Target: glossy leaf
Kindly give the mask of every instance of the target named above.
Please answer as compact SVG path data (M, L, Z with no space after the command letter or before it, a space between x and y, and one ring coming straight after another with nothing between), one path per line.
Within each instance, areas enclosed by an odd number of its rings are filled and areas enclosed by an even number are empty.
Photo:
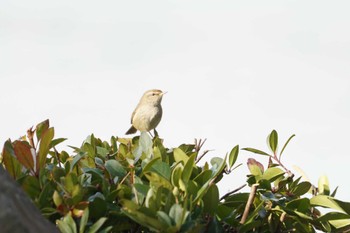
M276 154L278 145L278 135L276 131L277 130L273 130L270 134L268 138L268 144L271 150L274 154Z
M300 196L305 194L310 190L311 186L312 186L310 182L305 181L300 183L292 190L292 191L294 195Z
M196 155L195 153L191 155L185 165L182 173L182 180L187 184L191 176L194 164L195 164Z
M263 174L261 178L264 179L268 180L268 181L272 182L278 178L279 177L283 176L283 175L285 172L281 169L278 167L271 167L267 169Z
M219 191L217 185L213 184L208 189L206 193L203 197L204 207L204 211L209 214L212 215L214 215L215 214L218 207L219 201Z
M108 160L105 162L105 166L108 172L112 178L116 177L116 176L121 178L125 176L127 173L127 172L121 164L116 160Z
M89 230L88 233L94 233L98 232L98 231L106 221L108 219L105 217L103 217L101 218L92 225Z
M176 148L175 148L173 152L175 161L177 162L181 162L181 161L185 164L186 164L189 158L190 157L181 150L182 149Z
M150 170L155 172L160 175L164 177L165 179L170 180L171 171L169 165L164 162L157 160L152 166Z
M319 195L312 197L310 200L311 205L315 206L319 206L327 208L329 208L340 211L347 214L350 214L350 203L341 201L338 200L329 196L323 195Z
M330 190L328 178L328 177L324 175L320 177L318 181L318 190L319 194L325 195L329 195L330 194Z
M264 170L264 169L263 165L259 162L252 158L249 158L247 164L250 171L253 176L261 176L263 174Z
M54 128L49 128L42 134L39 148L38 157L38 166L39 164L38 170L44 167L46 162L47 155L49 151L50 147L50 144L54 136Z
M161 176L154 172L149 172L144 175L148 178L147 179L151 182L151 184L156 186L157 187L163 186L164 187L170 190L172 190L173 187L169 181L162 176Z
M49 121L48 119L42 122L37 125L35 130L36 132L37 139L39 142L42 138L42 136L49 127Z
M68 139L64 138L56 138L58 139L53 139L50 144L49 148L52 148L65 141L66 140Z
M242 150L244 150L254 153L263 155L268 156L272 156L267 153L263 151L257 149L251 148L242 148Z
M165 212L161 211L157 211L157 216L159 221L164 225L168 226L168 227L172 226L172 221L171 219Z
M15 179L17 179L21 174L22 173L21 170L22 167L18 160L16 159L12 144L10 140L7 140L4 145L2 153L2 160L5 167L8 173Z
M15 154L19 162L25 167L30 170L34 171L34 163L33 156L31 152L31 147L27 142L21 141L15 141L13 144Z
M289 138L284 145L280 153L280 158L283 153L286 147L293 137L295 137L295 134L293 134L293 135L289 137Z
M239 146L237 144L231 151L229 155L229 168L231 169L232 167L235 163L238 157L239 150Z
M184 209L178 204L174 204L171 208L169 213L169 217L173 219L178 229L180 229L180 227L185 219L189 213L189 212Z
M63 220L59 220L57 221L57 225L61 232L68 233L77 233L76 223L75 222L70 213L64 217Z
M125 199L120 201L122 208L123 213L130 217L132 219L140 224L149 228L154 231L158 231L162 229L166 229L167 226L163 223L158 220L158 218L154 218L151 214L147 214L139 210L140 209L138 205L137 206L134 202Z

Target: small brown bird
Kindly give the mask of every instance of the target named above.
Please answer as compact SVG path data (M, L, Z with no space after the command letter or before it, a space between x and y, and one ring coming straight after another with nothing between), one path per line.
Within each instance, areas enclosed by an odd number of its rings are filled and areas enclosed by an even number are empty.
M155 129L161 120L162 114L162 109L161 104L162 98L165 93L160 90L154 89L145 92L133 113L132 112L131 122L132 126L130 128L125 134L134 134L138 130L142 132L148 132L153 129Z

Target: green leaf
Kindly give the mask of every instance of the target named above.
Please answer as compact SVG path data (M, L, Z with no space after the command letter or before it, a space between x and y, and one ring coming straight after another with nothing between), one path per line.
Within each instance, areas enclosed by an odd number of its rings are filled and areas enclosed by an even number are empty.
M210 170L203 170L200 174L195 177L194 180L196 182L200 185L201 185L207 182L212 176L213 172Z
M85 228L87 224L89 216L89 208L86 208L84 211L84 212L81 218L79 229L79 233L83 233L85 232Z
M250 171L253 176L259 176L259 177L263 174L264 170L263 165L259 162L252 158L249 158L247 164Z
M317 219L318 221L323 222L329 222L333 227L337 229L337 232L343 232L343 230L341 229L347 228L347 230L350 226L350 215L348 214L341 213L337 212L329 212L325 214Z
M159 160L157 160L152 166L150 170L151 171L153 171L165 178L165 179L170 180L171 171L169 165L166 163Z
M216 157L212 158L211 162L213 165L213 167L211 168L213 172L212 174L212 178L216 178L220 175L222 175L222 173L225 168L227 164L226 165L227 154L223 159Z
M311 187L312 186L310 182L305 181L303 182L302 182L297 185L296 186L292 191L293 194L299 196L303 195L309 191Z
M105 216L105 215L107 211L107 203L104 199L104 196L101 194L99 193L95 196L97 197L89 197L91 198L89 199L94 201L90 201L89 208L89 214L91 217L92 218L96 219Z
M136 188L137 192L143 195L144 196L146 196L148 191L149 191L150 188L149 185L139 184L141 183L135 183L134 186Z
M338 185L334 190L330 196L333 197L335 197L336 194L338 189Z
M49 119L46 120L40 123L36 126L36 130L35 130L36 132L37 140L40 141L42 137L42 136L49 127Z
M26 176L23 181L22 186L22 187L29 196L34 200L39 196L41 188L39 182L37 178L33 176Z
M281 151L280 156L281 158L281 156L284 151L286 147L290 141L295 135L294 133L293 135L289 137L289 138L284 145Z
M57 221L57 225L61 232L68 233L77 233L76 225L74 219L72 217L70 212L62 219L64 220L59 220Z
M224 228L222 227L222 223L218 221L216 217L214 217L209 223L208 227L207 225L207 230L206 232L214 233L218 233L225 232Z
M286 208L287 208L291 210L296 210L303 213L307 213L309 211L310 207L310 200L307 198L303 198L299 199L296 199L291 201L286 204Z
M155 187L159 187L162 186L170 190L172 190L173 187L169 181L162 176L161 176L154 172L149 172L145 174L145 175L149 181L150 181L152 185L155 185Z
M74 233L74 232L69 225L69 224L61 220L57 220L57 227L59 228L60 232L69 233Z
M204 211L212 216L215 215L219 202L219 191L217 185L213 184L209 186L209 188L206 193L203 197L204 207Z
M53 139L50 144L49 148L52 148L64 141L68 139L65 138L56 138L58 139Z
M38 157L39 164L38 168L39 170L44 167L46 162L46 158L50 148L50 144L54 136L54 128L49 128L43 133L39 148Z
M324 221L335 220L346 219L350 221L350 215L348 214L337 212L329 212L325 214L318 218L318 221Z
M271 150L274 154L276 154L278 145L278 135L276 131L277 130L273 130L268 137L268 144Z
M107 219L106 217L103 217L101 218L91 226L88 232L89 233L95 233L100 229Z
M105 159L109 153L108 149L104 148L105 147L96 146L97 154L101 156Z
M2 159L5 167L8 173L16 180L21 174L22 173L21 170L22 167L18 160L16 159L12 144L10 140L7 140L4 144L3 150L2 153Z
M189 158L184 167L182 174L182 180L187 184L191 176L194 164L195 164L196 153L193 153Z
M267 153L257 149L251 148L242 148L242 150L244 150L254 153L263 155L268 156L272 156Z
M319 194L325 195L329 195L330 194L330 190L328 178L327 176L323 175L322 177L321 175L318 181L318 190Z
M116 176L120 178L124 177L127 173L127 172L123 166L116 160L107 160L105 163L106 170L107 170L111 177L111 178L115 178Z
M171 176L171 181L172 185L177 186L175 187L180 187L180 183L179 183L182 176L183 169L183 165L180 163L179 163L173 168Z
M212 180L211 178L210 180L209 180L201 186L201 187L197 193L197 194L193 201L192 202L193 205L196 205L204 195L205 195L209 188L210 184Z
M83 152L79 152L78 154L74 156L73 160L71 162L70 170L71 172L78 163L81 159L85 157L85 153Z
M348 219L339 219L329 220L330 224L336 228L337 229L345 228L346 227L348 231L350 227L350 221L349 217L350 217L348 214Z
M229 168L231 169L232 167L235 163L238 157L239 149L239 145L236 145L231 151L229 155Z
M18 160L23 166L32 171L34 171L34 164L33 155L35 158L35 152L33 151L34 154L32 154L31 150L31 146L26 142L20 141L16 141L13 143L14 151L14 152Z
M54 203L56 207L58 207L62 204L63 200L63 199L57 190L55 190L53 195L53 199L52 197Z
M176 162L183 162L183 164L186 164L189 158L189 156L182 151L182 150L178 148L174 148L173 155L174 153L174 158Z
M147 163L143 161L142 164L143 167L142 172L140 176L141 178L143 174L146 173L152 169L152 167L154 164L155 163L159 160L161 159L158 157L156 158L155 158L151 160Z
M181 226L189 213L189 212L183 209L183 207L176 203L174 203L169 212L169 217L174 220L175 223L178 229L180 229Z
M323 195L319 195L312 197L310 200L311 205L315 206L319 206L327 208L329 208L340 211L347 214L350 214L350 203L348 202L343 202L329 196Z
M277 167L271 167L267 169L263 174L261 178L262 179L268 180L268 181L272 182L278 178L279 177L284 175L282 174L286 173L281 169Z
M165 212L161 211L157 211L157 215L158 219L162 224L170 227L171 225L172 227L172 223L171 219Z
M124 199L119 201L122 206L122 212L136 222L140 224L149 228L154 231L160 231L163 229L165 230L167 226L163 223L158 220L158 218L153 217L151 214L143 212L141 208L134 202L129 200Z
M133 152L134 157L136 162L140 159L151 158L152 152L153 150L152 145L152 141L150 137L147 132L141 132L140 138L138 144L138 145Z

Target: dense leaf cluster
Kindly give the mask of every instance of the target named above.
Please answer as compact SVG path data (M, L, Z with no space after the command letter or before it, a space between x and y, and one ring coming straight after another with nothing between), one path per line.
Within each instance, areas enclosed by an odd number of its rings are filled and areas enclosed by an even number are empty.
M27 136L15 141L6 140L2 153L2 164L9 173L22 187L45 216L57 225L61 232L69 233L98 232L313 232L317 229L326 232L343 232L350 229L350 203L340 201L334 198L335 192L330 193L327 179L321 179L317 188L309 182L296 177L281 163L281 155L292 136L278 153L278 136L276 131L272 131L268 138L268 145L272 154L252 148L243 148L251 152L269 156L270 162L266 168L255 159L248 159L249 175L246 183L252 188L249 193L242 192L238 189L219 197L218 184L224 175L231 173L236 168L235 164L239 153L239 147L235 146L230 153L223 158L215 157L202 166L196 165L205 153L201 151L201 143L180 145L176 148L166 148L158 136L151 138L146 132L131 139L111 137L109 142L103 141L92 134L82 143L81 147L71 147L75 150L71 156L65 151L58 152L54 147L66 139L54 139L54 129L47 120L37 125L35 130L28 129ZM328 213L321 215L319 207L331 208Z

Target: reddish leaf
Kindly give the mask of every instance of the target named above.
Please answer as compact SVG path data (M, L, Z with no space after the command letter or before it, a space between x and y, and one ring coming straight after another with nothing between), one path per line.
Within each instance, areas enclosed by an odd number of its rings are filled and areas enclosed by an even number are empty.
M34 162L33 157L31 153L31 147L27 142L21 141L15 141L13 144L15 154L19 162L25 167L33 171L34 166Z
M252 158L249 158L247 164L249 169L253 175L262 175L264 171L264 169L263 165L259 162Z
M8 173L15 179L21 174L21 166L17 159L15 157L14 151L10 140L7 140L4 145L2 153L3 160L4 166Z

